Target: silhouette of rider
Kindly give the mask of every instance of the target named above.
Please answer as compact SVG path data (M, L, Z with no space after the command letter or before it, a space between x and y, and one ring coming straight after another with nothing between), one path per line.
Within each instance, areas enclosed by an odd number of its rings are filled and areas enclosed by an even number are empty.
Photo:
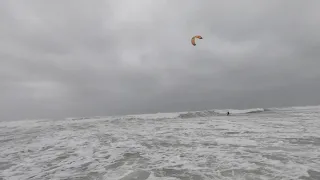
M229 116L230 112L229 114L229 110L227 113L227 116Z

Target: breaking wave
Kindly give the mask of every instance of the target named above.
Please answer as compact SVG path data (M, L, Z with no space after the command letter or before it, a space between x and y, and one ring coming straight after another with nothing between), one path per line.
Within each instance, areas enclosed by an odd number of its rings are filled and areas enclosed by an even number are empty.
M266 110L262 108L256 108L254 109L237 110L235 109L217 110L213 110L197 111L184 113L180 113L178 117L181 118L187 118L204 117L217 116L226 115L227 112L230 112L231 115L249 114L254 113L258 113L265 112Z
M319 157L320 137L320 107L300 107L294 108L270 109L273 114L269 116L265 109L225 110L211 110L203 111L147 114L139 115L72 118L68 121L64 120L51 121L37 120L0 122L0 179L90 179L127 180L131 179L148 180L160 180L195 179L199 180L216 179L224 180L239 179L262 179L320 179L320 161ZM184 115L184 118L195 116L212 116L213 121L204 118L176 119L167 119ZM231 112L231 117L225 116L227 111ZM148 119L161 119L166 118L165 120L155 121ZM257 113L253 117L252 113Z
M230 112L230 115L242 115L255 113L259 113L267 111L271 111L269 109L257 108L253 109L249 109L239 110L235 109L215 110L191 111L187 112L182 112L164 113L146 114L128 115L124 116L102 117L97 116L95 117L86 117L70 118L66 118L66 120L84 120L97 119L101 119L120 120L155 120L174 119L179 118L183 119L190 118L202 117L221 116L225 116L228 111Z
M180 113L178 116L178 118L187 118L202 117L208 117L218 115L219 113L214 110L207 110L203 111L196 111L192 112Z

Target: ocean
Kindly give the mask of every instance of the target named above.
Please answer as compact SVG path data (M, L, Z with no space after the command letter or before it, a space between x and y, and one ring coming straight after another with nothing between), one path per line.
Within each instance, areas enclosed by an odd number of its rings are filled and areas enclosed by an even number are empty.
M235 110L214 110L191 112L165 113L104 117L69 118L59 120L32 120L0 122L0 179L5 180L123 180L299 180L320 180L320 106ZM226 111L230 111L230 116L226 115Z

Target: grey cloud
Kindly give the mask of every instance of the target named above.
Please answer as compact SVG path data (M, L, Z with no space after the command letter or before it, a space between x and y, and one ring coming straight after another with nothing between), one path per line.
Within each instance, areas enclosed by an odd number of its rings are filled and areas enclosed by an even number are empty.
M289 105L310 105L319 103L318 98L320 74L319 68L320 24L319 1L314 0L306 1L293 0L289 1L219 1L209 0L196 2L191 0L153 1L141 0L134 3L128 0L101 0L88 3L87 1L57 1L45 2L38 0L33 0L26 2L11 0L0 1L0 21L3 26L0 30L0 56L1 60L0 73L0 120L31 118L57 118L69 116L83 116L194 110L210 108L247 108ZM196 47L190 46L190 37L198 33L204 37Z

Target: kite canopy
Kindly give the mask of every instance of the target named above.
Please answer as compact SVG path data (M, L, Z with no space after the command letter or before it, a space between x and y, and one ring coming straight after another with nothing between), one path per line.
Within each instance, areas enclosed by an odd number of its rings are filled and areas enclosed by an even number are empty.
M202 36L198 35L194 36L193 36L191 40L192 45L195 46L196 46L195 40L196 38L199 39L203 39Z

